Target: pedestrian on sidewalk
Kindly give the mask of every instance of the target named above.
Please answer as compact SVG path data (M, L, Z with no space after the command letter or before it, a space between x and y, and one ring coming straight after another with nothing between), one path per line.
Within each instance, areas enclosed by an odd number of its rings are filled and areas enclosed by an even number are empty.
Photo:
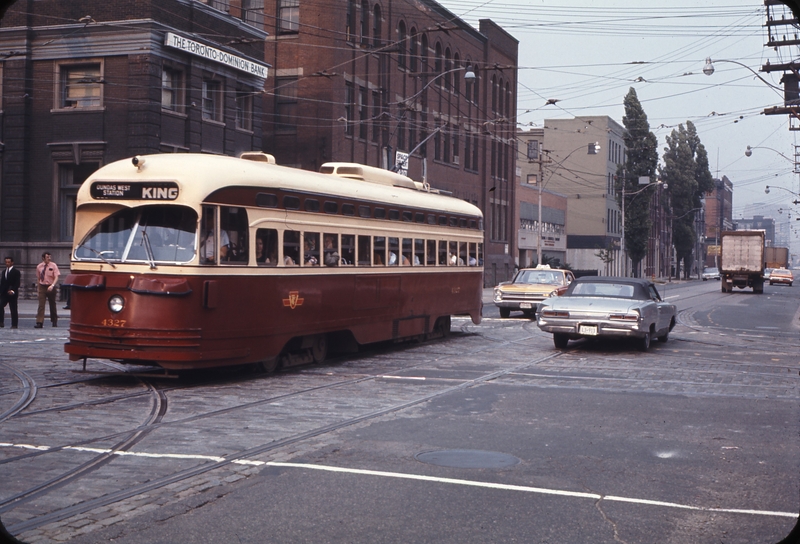
M8 256L5 259L5 268L0 278L0 328L4 326L4 317L6 304L9 308L11 317L11 329L18 329L18 297L21 280L21 274L19 270L14 267L14 262L12 257Z
M53 327L57 327L57 321L58 319L56 301L56 287L60 272L57 265L51 261L51 254L45 251L42 255L42 262L37 265L38 301L38 307L35 328L43 328L45 301L49 301L50 314L50 318Z

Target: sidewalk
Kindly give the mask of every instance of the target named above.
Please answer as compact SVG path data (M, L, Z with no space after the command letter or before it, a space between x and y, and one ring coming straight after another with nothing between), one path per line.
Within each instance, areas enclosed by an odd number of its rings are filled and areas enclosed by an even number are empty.
M34 299L18 300L18 310L20 318L35 318L38 307L38 301ZM57 300L56 303L59 320L70 318L70 310L62 309L66 302ZM10 318L10 314L7 306L5 312L5 316L6 326L8 326ZM45 321L49 321L49 307L46 303L45 310Z

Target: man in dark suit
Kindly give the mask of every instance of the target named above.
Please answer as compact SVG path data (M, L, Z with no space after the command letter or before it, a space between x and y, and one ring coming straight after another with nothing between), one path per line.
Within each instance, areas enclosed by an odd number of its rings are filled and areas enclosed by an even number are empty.
M4 327L4 317L6 304L10 307L11 321L11 329L18 329L18 301L19 289L21 281L21 273L14 265L13 257L7 256L5 259L5 268L0 275L0 327Z

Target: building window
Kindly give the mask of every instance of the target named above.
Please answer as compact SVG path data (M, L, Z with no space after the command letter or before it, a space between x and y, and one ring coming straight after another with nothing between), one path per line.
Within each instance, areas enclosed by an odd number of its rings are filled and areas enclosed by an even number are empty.
M280 23L279 32L284 33L297 33L299 30L299 12L300 4L299 0L279 0L278 9L278 16Z
M454 72L453 81L453 92L457 95L459 95L461 91L460 87L461 83L461 79L465 72ZM453 69L459 68L461 67L460 58L456 52L453 59Z
M237 91L236 98L236 128L251 131L252 129L253 103L253 97L252 93L245 91Z
M536 185L537 183L537 174L527 174L527 178L526 182L531 185Z
M356 7L357 5L355 0L348 0L348 5L346 17L346 25L345 32L347 41L351 42L355 42L356 38L355 26L356 16Z
M441 43L437 42L435 46L434 71L437 76L443 73L443 56ZM443 83L440 77L436 82L437 85L441 87Z
M445 49L444 72L444 77L443 75L444 83L444 88L448 91L452 89L451 82L451 76L454 75L450 73L452 69L452 64L450 47Z
M529 161L537 161L539 157L539 144L538 140L531 140L527 142L527 157Z
M221 83L218 81L204 80L202 84L202 115L203 119L222 122L222 100Z
M276 129L283 132L296 132L297 128L298 84L297 76L288 78L276 78L275 97L275 117Z
M369 43L369 4L367 0L362 0L361 7L360 34L360 41L362 45L367 46Z
M162 70L162 108L177 112L182 111L184 102L182 94L183 85L182 84L182 72L170 68L164 67Z
M353 125L354 117L353 113L354 93L353 85L351 82L347 82L345 88L345 134L349 135L353 135Z
M441 160L441 130L437 130L434 135L433 140L434 138L434 160Z
M242 20L251 25L260 28L262 28L264 24L264 15L263 11L264 5L264 0L242 0Z
M373 20L373 47L378 48L382 47L382 17L380 5L376 4L374 7Z
M460 160L459 151L460 153L459 144L459 136L458 127L454 127L452 134L452 160L453 164L460 165Z
M373 91L372 96L373 101L372 112L372 141L377 143L380 139L381 127L381 102L380 93L376 91Z
M100 167L99 163L91 162L86 162L78 165L72 164L58 164L58 177L60 200L60 235L62 241L72 241L74 233L76 204L77 200L77 192L83 182L95 171Z
M359 138L366 140L368 135L368 119L369 115L368 110L368 92L366 88L360 86L359 93L359 101L358 105L359 115Z
M406 125L405 121L402 117L398 122L396 130L397 132L397 150L406 150Z
M64 108L83 108L100 107L102 103L102 91L101 86L102 82L100 62L91 64L65 65L60 66L61 86L61 99L59 107Z
M405 23L401 20L398 25L398 67L402 69L406 69L408 44L406 43L408 38Z
M410 47L409 48L409 68L411 72L416 72L418 69L418 38L416 30L413 26L410 33L409 43Z

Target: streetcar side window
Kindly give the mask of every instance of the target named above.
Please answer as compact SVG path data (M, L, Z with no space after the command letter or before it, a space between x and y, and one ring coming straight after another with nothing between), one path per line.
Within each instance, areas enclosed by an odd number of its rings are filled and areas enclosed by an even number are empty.
M220 207L220 215L221 241L224 243L227 234L228 244L225 256L220 248L220 256L224 262L238 263L247 262L249 257L248 248L248 226L247 213L244 208L232 207Z
M402 238L402 257L401 264L405 266L411 265L413 258L412 243L412 239Z
M477 266L478 263L476 247L477 247L475 243L469 243L468 248L468 255L469 253L468 262L468 266Z
M458 266L465 266L468 262L467 247L467 243L461 242L459 245L459 253Z
M426 259L425 261L428 266L435 266L437 262L436 257L436 240L426 240Z
M221 260L226 258L230 241L225 231L218 232L217 226L216 207L210 206L203 206L201 225L200 258L201 264L216 264L218 252Z
M478 243L477 248L477 253L478 265L482 266L484 262L483 245L482 241L481 243Z
M256 234L254 247L255 256L254 260L258 266L276 266L278 259L277 255L278 243L278 232L274 229L257 229Z
M446 266L448 264L447 247L447 241L439 241L438 248L438 264Z
M389 239L389 250L388 265L395 266L399 264L399 239L393 237Z
M343 234L341 237L342 252L341 250L341 265L355 265L355 235L347 234Z
M376 265L383 265L387 262L386 259L386 238L377 236L373 238L374 249L373 247L374 263Z
M372 240L370 236L360 235L357 237L358 243L357 264L360 266L370 266L372 261L372 251L371 244Z
M297 265L300 261L300 233L296 231L285 231L283 237L283 264L289 266Z
M414 239L414 256L412 264L415 266L420 266L425 264L425 241L421 239Z
M325 233L323 236L323 262L325 265L330 267L335 266L339 266L341 259L339 251L339 242L337 234L329 233Z
M320 260L320 234L316 232L304 232L304 243L303 262L304 266L319 266Z
M449 250L448 254L449 264L451 266L464 265L464 260L459 257L458 242L449 242Z

